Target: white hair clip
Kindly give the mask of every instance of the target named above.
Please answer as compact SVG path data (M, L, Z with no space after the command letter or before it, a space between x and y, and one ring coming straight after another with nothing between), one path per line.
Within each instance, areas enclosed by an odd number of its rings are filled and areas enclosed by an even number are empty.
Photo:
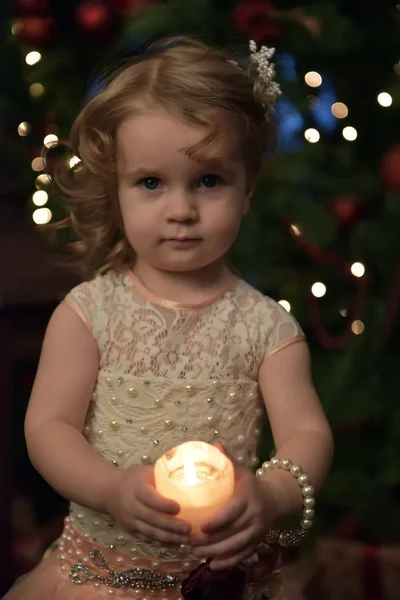
M269 61L275 53L275 48L267 48L266 46L262 46L258 52L256 43L253 39L249 43L250 52L251 52L250 60L257 65L257 69L258 75L263 85L263 92L264 98L263 105L265 109L265 114L266 120L269 120L274 113L274 106L277 99L282 93L279 84L274 79L276 74L274 64Z

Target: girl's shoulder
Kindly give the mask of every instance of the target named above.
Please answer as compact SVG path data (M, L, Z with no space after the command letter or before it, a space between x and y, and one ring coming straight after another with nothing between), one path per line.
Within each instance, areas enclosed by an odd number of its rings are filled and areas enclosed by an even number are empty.
M82 319L87 324L93 324L95 310L101 309L109 299L113 298L117 292L125 287L125 274L119 271L111 270L105 273L97 275L90 280L82 282L76 286L65 296L64 300Z
M81 298L112 295L118 288L124 286L125 274L119 271L112 270L99 274L89 280L84 281L76 286L66 295L66 299L71 298Z
M260 316L264 317L270 314L285 316L289 314L289 318L294 318L286 310L286 309L275 300L254 287L245 280L240 279L236 290L238 302L252 307Z
M242 279L237 288L237 295L239 306L242 306L242 310L247 312L249 319L253 326L257 328L264 352L270 352L290 343L306 339L302 329L294 316L274 299L264 294Z

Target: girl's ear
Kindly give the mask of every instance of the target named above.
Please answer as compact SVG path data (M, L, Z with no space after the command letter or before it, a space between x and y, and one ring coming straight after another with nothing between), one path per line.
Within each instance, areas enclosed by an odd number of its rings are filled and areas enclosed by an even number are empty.
M253 196L255 188L255 184L251 184L249 183L247 187L245 196L244 197L242 215L246 215L249 210L250 206L251 200Z
M259 179L262 171L261 165L257 172L250 175L248 172L246 175L246 189L244 198L243 211L243 216L248 212L251 204L251 200L253 196Z

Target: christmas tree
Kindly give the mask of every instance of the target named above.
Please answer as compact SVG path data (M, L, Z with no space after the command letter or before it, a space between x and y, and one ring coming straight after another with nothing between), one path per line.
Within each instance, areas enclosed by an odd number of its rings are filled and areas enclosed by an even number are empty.
M256 0L114 0L109 2L98 0L17 0L3 22L5 44L1 58L3 79L1 126L4 134L1 155L3 193L17 196L35 223L47 223L64 215L51 186L51 164L82 104L102 88L102 76L130 55L140 54L148 43L162 35L192 34L217 47L241 47L246 54L249 39L274 47L278 77L283 93L276 112L279 128L279 144L269 155L252 207L232 254L234 264L247 280L280 302L297 317L306 332L312 352L315 382L336 437L336 454L333 469L319 503L320 526L341 533L351 533L370 540L385 541L400 537L400 468L397 458L400 436L397 369L400 362L400 331L397 318L400 295L400 168L399 117L400 95L399 29L400 9L394 2L308 2ZM43 171L42 148L46 148L50 176ZM273 448L267 431L264 446L265 456ZM68 155L61 160L76 160Z

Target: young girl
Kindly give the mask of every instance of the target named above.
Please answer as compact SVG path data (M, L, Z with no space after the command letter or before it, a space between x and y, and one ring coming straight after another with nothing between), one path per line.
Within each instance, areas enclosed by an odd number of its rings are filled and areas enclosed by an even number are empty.
M257 52L252 42L249 68L191 38L176 38L153 45L142 58L121 70L103 91L83 108L72 129L72 148L80 161L60 183L68 202L88 280L71 291L55 311L48 326L39 367L26 418L26 437L31 461L53 488L71 501L70 513L56 547L33 572L18 581L6 596L7 600L96 600L104 597L177 600L187 598L203 577L209 589L222 590L221 598L273 598L283 598L278 568L267 549L299 542L314 519L314 489L321 488L333 455L331 433L311 381L308 350L299 326L289 313L232 273L225 257L237 235L243 215L248 211L272 127L273 104L279 91L266 47ZM219 444L235 460L236 480L233 499L194 536L178 515L180 506L155 491L152 465L164 452L190 439ZM277 456L253 474L259 463L257 452L265 410L272 428ZM303 512L300 529L285 536L273 526L296 511ZM246 582L229 577L245 572ZM253 579L259 565L264 578Z

